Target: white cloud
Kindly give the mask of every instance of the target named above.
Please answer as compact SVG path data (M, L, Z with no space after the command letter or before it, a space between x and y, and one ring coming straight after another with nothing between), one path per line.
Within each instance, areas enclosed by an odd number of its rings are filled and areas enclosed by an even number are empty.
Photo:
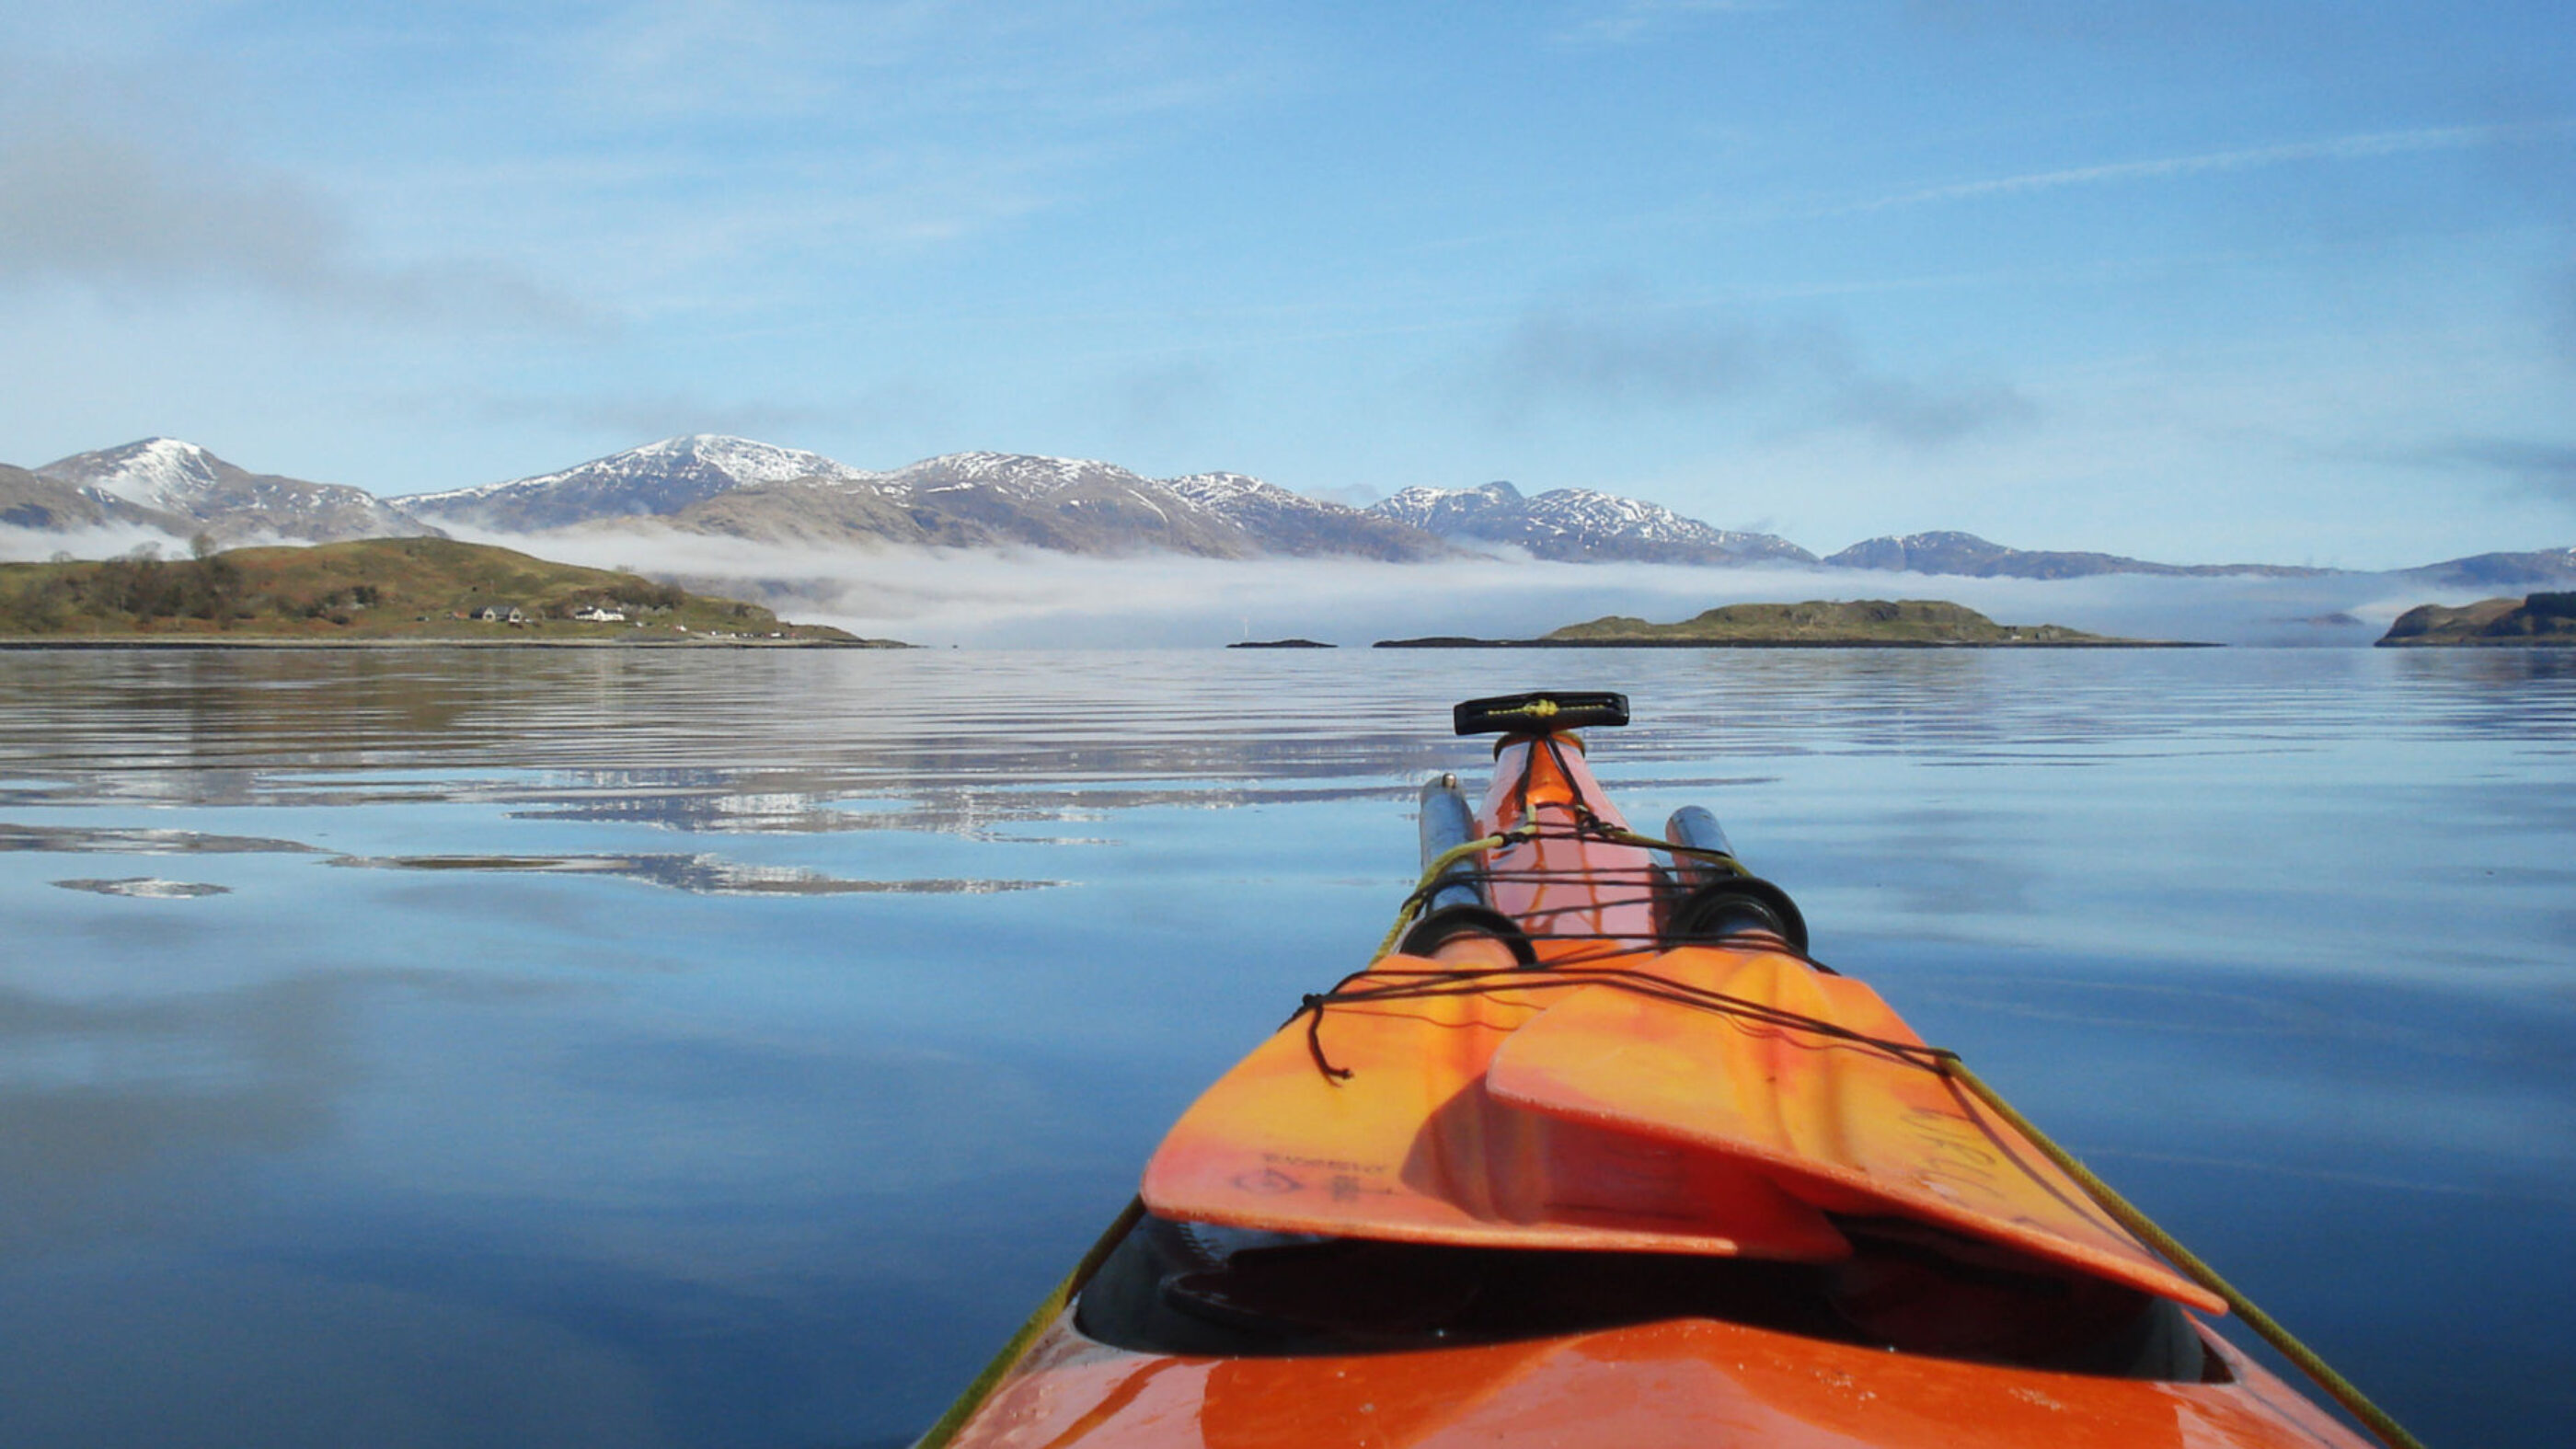
M1849 335L1828 316L1644 305L1617 292L1530 309L1506 337L1495 364L1496 401L1513 425L1552 405L1709 412L1771 394L1787 399L1791 408L1882 442L1920 450L2027 423L2041 411L2036 402L2011 385L1978 378L1893 375L1864 363Z
M281 298L306 306L418 321L525 324L569 330L593 325L596 319L575 300L487 262L457 255L399 267L371 260L339 205L319 187L281 170L243 164L200 147L165 144L20 97L0 115L0 288L77 284L108 295L165 296L173 292L230 291ZM24 79L24 70L8 70L0 82Z
M1638 42L1657 32L1704 16L1768 12L1785 8L1784 0L1621 0L1596 7L1565 25L1556 36L1561 43L1623 45Z
M2247 170L2309 161L2361 159L2468 149L2569 134L2576 123L2556 121L2544 123L2439 127L2373 133L2020 174L1899 192L1857 204L1845 210L1865 211L2020 194L2138 180L2158 180Z

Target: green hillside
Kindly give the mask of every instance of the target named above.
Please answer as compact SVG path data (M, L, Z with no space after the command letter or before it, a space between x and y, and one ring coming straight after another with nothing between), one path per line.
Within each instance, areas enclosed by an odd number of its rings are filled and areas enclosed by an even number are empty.
M2491 599L2455 608L2429 604L2410 609L2398 617L2378 644L2386 648L2450 645L2576 645L2576 592L2535 593L2518 602L2510 598Z
M140 555L100 561L0 564L0 637L80 638L88 637L307 641L420 639L489 642L869 643L827 626L787 624L761 605L696 594L629 573L558 563L491 546L417 537L319 545L243 548L170 561ZM574 615L601 610L623 618L585 621Z
M1827 645L1989 645L2129 642L2052 625L2003 625L1974 610L1946 601L1856 600L1786 604L1746 603L1714 608L1679 623L1658 624L1634 617L1612 616L1558 629L1543 637L1549 643L1785 643Z

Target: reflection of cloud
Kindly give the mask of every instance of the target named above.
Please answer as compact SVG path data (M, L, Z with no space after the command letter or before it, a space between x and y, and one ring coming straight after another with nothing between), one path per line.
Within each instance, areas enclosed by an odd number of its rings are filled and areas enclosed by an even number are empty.
M2294 1177L2312 1182L2445 1195L2532 1200L2530 1195L2488 1182L2467 1183L2327 1169L2247 1156L2231 1157L2095 1146L2087 1150L2087 1156L2163 1164L2218 1168L2235 1173ZM2576 1196L2536 1199L2562 1208L2576 1208Z
M1064 883L1055 881L954 878L895 880L857 880L830 876L803 868L732 862L712 854L674 854L432 855L385 857L340 856L328 862L334 866L430 871L477 871L594 874L645 882L703 895L970 894L990 894L1046 888Z
M64 879L50 882L57 887L105 895L149 899L178 899L195 898L228 893L230 888L209 883L182 882L152 877L131 877L111 879Z
M150 855L264 853L302 853L315 851L313 846L282 839L220 835L164 828L40 826L0 822L0 852L87 852Z
M667 1434L656 1398L657 1378L624 1343L606 1343L541 1308L462 1301L449 1284L409 1290L273 1262L155 1264L139 1273L121 1259L113 1266L63 1262L0 1282L0 1318L46 1327L16 1343L0 1368L0 1399L10 1403L13 1439L21 1443L189 1445L224 1441L290 1444L422 1442L430 1425L487 1425L466 1438L572 1445L658 1446L686 1441Z
M129 1205L119 1185L167 1155L210 1154L256 1147L278 1149L320 1136L339 1077L335 1051L342 981L308 978L214 996L78 1004L0 989L0 1250L14 1251L59 1237L118 1231L117 1215L174 1210L175 1204Z

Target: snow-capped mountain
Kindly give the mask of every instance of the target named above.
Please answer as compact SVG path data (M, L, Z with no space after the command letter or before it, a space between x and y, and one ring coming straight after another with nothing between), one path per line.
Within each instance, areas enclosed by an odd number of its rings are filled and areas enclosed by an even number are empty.
M37 475L71 485L107 505L110 501L180 519L225 543L267 536L318 542L437 533L435 529L360 488L248 472L193 444L157 436L118 447L74 455L33 470Z
M35 531L60 533L124 525L155 529L182 538L195 528L193 521L165 511L136 504L118 496L7 465L0 465L0 526Z
M1401 559L1446 553L1440 542L1400 525L1234 473L1159 480L1098 460L979 451L940 455L886 473L858 469L823 456L731 437L674 438L542 476L401 499L405 505L435 517L492 529L529 530L648 518L651 526L770 542L833 544L879 542L963 547L1013 545L1101 555L1157 550L1214 557L1333 554Z
M1612 560L1685 563L1815 562L1815 555L1773 535L1718 528L1649 502L1584 488L1555 489L1527 498L1507 481L1462 491L1412 486L1370 507L1367 512L1453 540L1471 540L1519 547L1540 558L1580 562Z
M1291 556L1339 555L1394 560L1414 560L1450 552L1437 538L1407 524L1336 503L1309 498L1260 479L1232 472L1209 472L1165 480L1162 485L1176 495L1231 522L1253 540L1262 553Z
M1525 497L1507 481L1472 489L1408 488L1364 510L1311 498L1245 474L1212 471L1158 480L1105 461L985 451L938 455L888 472L857 468L820 454L716 434L666 439L545 475L386 500L356 488L248 472L193 444L160 437L61 459L33 471L0 465L0 527L61 534L117 526L153 528L183 539L203 531L226 544L269 537L318 541L438 533L423 516L505 533L600 526L723 535L768 543L1026 547L1106 556L1161 551L1220 558L1341 556L1407 561L1508 546L1548 560L1711 564L1818 563L1814 556L1775 535L1721 529L1651 502L1575 487ZM1871 538L1820 561L1841 569L2048 579L2111 573L2307 575L2336 571L2264 565L2170 565L2103 553L2015 549L1965 532L1940 531ZM2576 548L2474 555L2393 573L2447 588L2564 588L2576 584Z
M393 503L423 516L496 530L531 531L614 517L675 514L697 502L737 488L802 480L872 489L883 477L817 454L734 437L704 434L672 438L588 461L557 472L472 487L397 497Z
M1823 559L1825 565L1858 569L1971 576L2058 579L2117 573L2174 576L2210 576L2228 574L2283 576L2310 575L2332 571L2270 565L2169 565L2098 552L2022 550L1956 530L1876 537L1853 545Z
M1087 491L1131 489L1151 481L1131 470L1103 461L985 451L971 451L940 455L914 463L889 474L908 492L921 495L979 490L1025 502L1068 497Z
M894 471L893 476L917 522L958 542L1015 544L1068 552L1098 554L1158 550L1212 557L1240 557L1263 551L1223 515L1196 505L1156 481L1105 461L968 451L931 458Z

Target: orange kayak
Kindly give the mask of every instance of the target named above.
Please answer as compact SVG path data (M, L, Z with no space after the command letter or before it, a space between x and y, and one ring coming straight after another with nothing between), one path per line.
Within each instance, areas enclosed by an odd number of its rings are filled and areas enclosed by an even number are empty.
M1133 1449L1149 1446L1662 1446L2361 1449L2365 1442L2209 1329L2224 1300L2143 1243L1996 1102L1974 1095L1872 990L1806 956L1804 922L1785 892L1746 873L1705 811L1683 811L1659 838L1632 831L1589 772L1578 727L1625 723L1621 697L1550 694L1462 704L1459 731L1501 733L1492 785L1476 807L1445 777L1424 787L1425 876L1394 949L1317 997L1187 1110L1145 1168L1137 1205L924 1446Z

